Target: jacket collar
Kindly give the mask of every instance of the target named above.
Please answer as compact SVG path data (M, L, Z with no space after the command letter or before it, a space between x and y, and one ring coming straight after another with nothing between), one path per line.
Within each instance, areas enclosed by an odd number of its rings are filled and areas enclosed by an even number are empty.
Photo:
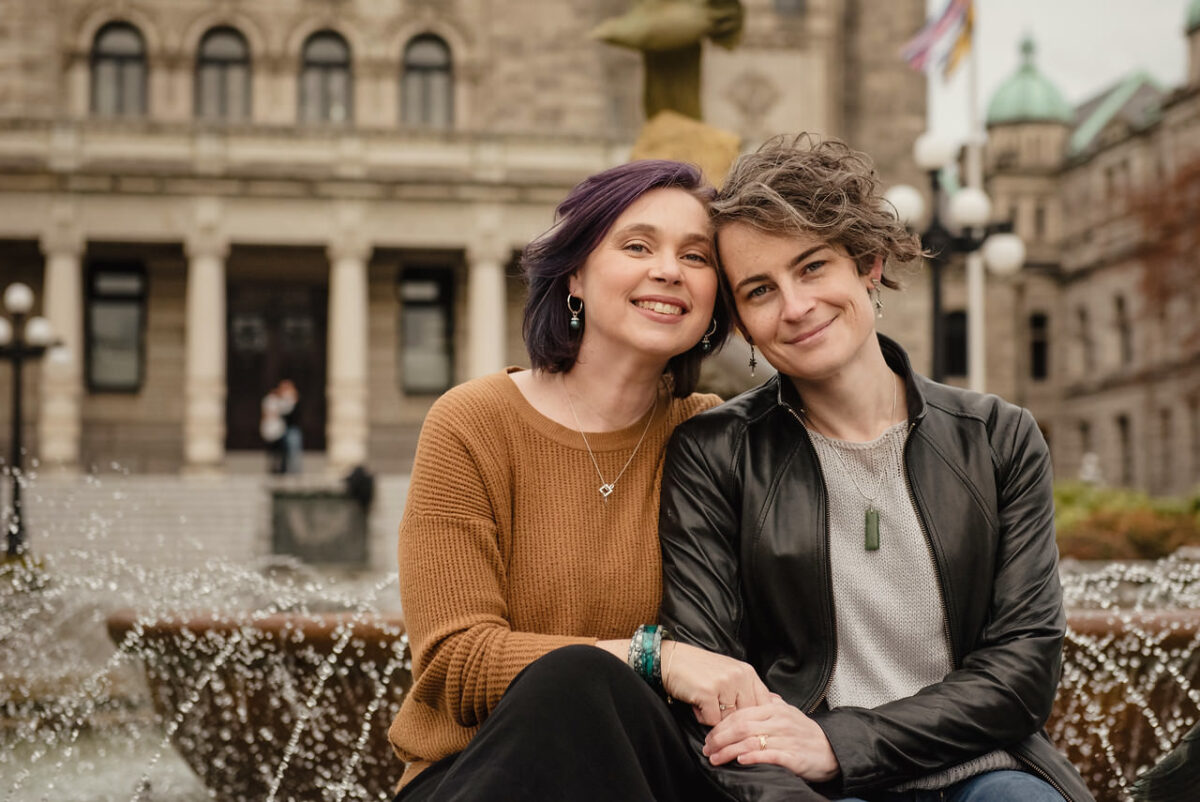
M904 378L906 389L908 419L914 424L924 417L927 410L926 400L920 385L924 378L913 372L907 353L899 344L887 336L877 333L881 349L886 362L893 371ZM802 408L802 400L793 382L779 372L770 381L775 382L777 399L778 404L797 410Z

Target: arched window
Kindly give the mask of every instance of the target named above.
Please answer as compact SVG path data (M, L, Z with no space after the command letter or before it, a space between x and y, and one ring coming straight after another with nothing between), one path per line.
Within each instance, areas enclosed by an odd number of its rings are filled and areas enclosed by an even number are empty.
M95 36L91 57L91 110L93 114L108 116L138 116L146 113L146 49L142 34L133 26L122 21L105 25Z
M430 34L423 34L412 39L405 48L400 101L402 123L406 125L439 128L450 128L454 123L454 89L450 48L441 38Z
M195 113L197 118L207 120L246 120L250 118L251 102L251 67L249 47L243 35L233 27L217 27L208 31L201 40L197 57L195 87Z
M353 107L352 103L353 87L349 46L339 34L331 31L322 31L313 34L306 41L303 48L300 83L299 118L301 122L319 122L346 123L352 119Z

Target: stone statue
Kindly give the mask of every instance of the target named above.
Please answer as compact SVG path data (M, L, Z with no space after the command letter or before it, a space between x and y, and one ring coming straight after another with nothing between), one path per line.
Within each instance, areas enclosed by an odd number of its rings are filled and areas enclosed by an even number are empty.
M669 110L697 120L701 120L700 83L701 42L707 37L720 46L731 49L737 44L741 34L744 12L739 0L634 0L633 6L625 15L605 20L590 33L592 37L611 44L642 51L644 63L644 106L646 119L651 120L659 112Z

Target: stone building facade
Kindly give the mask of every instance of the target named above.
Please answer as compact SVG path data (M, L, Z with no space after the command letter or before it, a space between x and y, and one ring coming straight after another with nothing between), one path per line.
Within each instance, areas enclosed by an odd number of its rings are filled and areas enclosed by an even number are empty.
M640 58L588 39L589 28L626 8L624 0L279 0L0 0L0 283L28 282L69 352L29 370L25 443L42 464L84 470L116 464L140 473L225 472L240 454L259 452L259 399L281 377L298 383L306 451L318 453L332 476L364 463L382 474L405 471L423 414L439 391L468 378L525 361L519 330L523 290L514 273L515 253L550 223L554 205L581 177L626 159L640 123ZM925 5L918 0L746 0L746 31L739 49L706 53L704 101L708 123L739 133L749 145L778 131L807 130L842 136L874 154L888 180L913 180L907 153L925 122L924 81L895 57L895 47L922 24ZM0 399L10 392L6 374L0 377Z
M1185 85L1168 91L1142 72L1135 72L1073 109L1064 102L1049 78L1036 71L1032 43L1024 43L1022 69L996 93L988 112L987 184L998 218L1011 220L1029 248L1026 267L1014 281L991 280L988 298L989 389L1031 408L1049 438L1059 478L1084 477L1161 494L1193 493L1200 482L1200 271L1194 246L1200 227L1200 2L1192 2L1185 29L1190 61ZM1179 217L1164 243L1155 215Z

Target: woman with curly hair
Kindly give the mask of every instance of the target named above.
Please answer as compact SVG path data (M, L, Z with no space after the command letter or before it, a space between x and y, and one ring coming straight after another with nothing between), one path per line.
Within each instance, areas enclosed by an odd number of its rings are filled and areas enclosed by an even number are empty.
M1049 452L1031 414L1001 399L935 383L914 372L901 345L875 331L895 265L918 258L921 246L883 202L871 162L844 144L805 137L776 139L737 161L712 207L720 269L735 306L735 324L779 373L763 385L678 427L668 448L660 517L664 578L662 622L677 641L750 663L775 696L764 703L717 684L719 718L680 716L697 756L737 799L950 800L954 802L1090 800L1081 778L1043 733L1058 682L1065 618L1058 576ZM690 670L691 653L679 652L670 671Z

